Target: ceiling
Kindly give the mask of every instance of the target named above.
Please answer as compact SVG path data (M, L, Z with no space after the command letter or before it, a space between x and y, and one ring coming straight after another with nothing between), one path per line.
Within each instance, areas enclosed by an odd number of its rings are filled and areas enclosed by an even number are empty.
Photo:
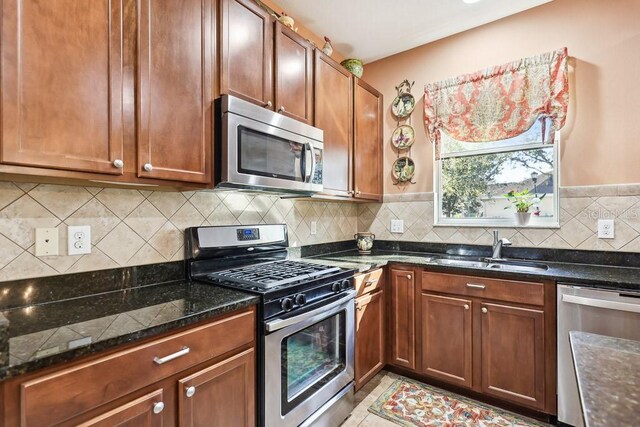
M277 0L278 3L286 13L298 19L308 28L320 36L326 35L330 37L336 50L348 57L360 58L366 63L374 61L499 19L548 2L552 0L482 0L469 5L460 0L402 0L398 1L380 0Z

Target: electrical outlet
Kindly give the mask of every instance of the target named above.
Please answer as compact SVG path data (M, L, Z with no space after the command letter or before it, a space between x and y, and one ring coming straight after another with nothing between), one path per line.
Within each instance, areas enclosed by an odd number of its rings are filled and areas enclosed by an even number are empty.
M310 234L312 235L316 235L317 233L317 221L311 221L310 230Z
M598 238L603 239L613 239L615 236L615 225L613 219L602 219L598 221Z
M69 226L68 229L68 242L67 240L68 255L72 255L87 254L91 253L91 230L90 226Z
M58 228L36 228L35 233L35 255L39 257L46 256L55 256L59 255L59 243Z
M391 232L394 233L404 233L404 221L400 219L391 219Z

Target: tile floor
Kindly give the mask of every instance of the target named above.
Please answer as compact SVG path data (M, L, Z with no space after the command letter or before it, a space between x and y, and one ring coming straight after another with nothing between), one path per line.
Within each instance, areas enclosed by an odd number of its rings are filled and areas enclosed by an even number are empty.
M391 386L393 382L400 377L392 372L382 371L377 375L355 394L355 400L356 406L350 417L342 424L342 427L353 427L357 426L378 427L397 427L397 425L372 413L368 412L368 408L376 401L379 396Z

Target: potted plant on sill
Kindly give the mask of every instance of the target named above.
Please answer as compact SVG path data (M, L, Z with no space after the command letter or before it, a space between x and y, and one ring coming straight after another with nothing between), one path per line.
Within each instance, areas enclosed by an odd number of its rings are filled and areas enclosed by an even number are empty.
M517 226L525 226L529 224L531 217L531 212L528 212L530 208L538 204L547 195L545 194L539 197L529 192L530 190L526 189L519 192L512 190L503 196L516 208L516 215L515 217ZM506 206L506 210L512 206Z

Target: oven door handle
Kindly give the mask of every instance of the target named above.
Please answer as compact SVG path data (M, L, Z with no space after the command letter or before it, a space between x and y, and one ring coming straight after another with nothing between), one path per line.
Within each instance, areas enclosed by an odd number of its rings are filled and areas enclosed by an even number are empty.
M328 312L338 307L355 298L358 291L352 290L345 293L344 297L328 305L319 307L308 312L290 318L282 319L278 318L268 322L264 325L267 332L273 332L291 325L295 324L322 314L329 314Z

